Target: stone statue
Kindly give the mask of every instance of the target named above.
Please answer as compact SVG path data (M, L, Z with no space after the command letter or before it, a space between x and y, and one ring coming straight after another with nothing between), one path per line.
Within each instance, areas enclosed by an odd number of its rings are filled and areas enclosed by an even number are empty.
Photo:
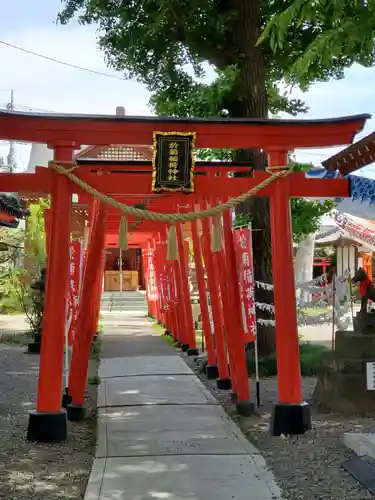
M363 313L367 313L367 304L369 299L375 302L375 289L372 282L362 267L360 267L355 274L352 280L353 283L360 283L361 307L360 311L363 315Z
M375 296L374 287L367 284L361 309L353 320L353 330L336 330L334 352L323 353L321 365L317 374L317 383L313 396L313 403L322 410L348 415L373 413L375 409L375 391L368 391L366 381L366 362L375 362L375 314L366 311L367 300ZM363 274L358 272L358 282L363 282Z

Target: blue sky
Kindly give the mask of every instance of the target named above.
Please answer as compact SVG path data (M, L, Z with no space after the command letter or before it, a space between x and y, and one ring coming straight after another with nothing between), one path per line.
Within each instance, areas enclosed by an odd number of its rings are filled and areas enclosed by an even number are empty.
M29 107L60 112L107 114L114 113L116 106L121 105L125 107L127 114L139 115L152 114L147 106L148 96L147 90L141 84L97 76L52 63L7 47L0 45L1 78L0 83L0 108L9 100L10 88L14 89L16 104ZM12 0L12 2L2 2L0 21L0 39L45 55L92 69L113 74L113 70L107 68L102 55L96 47L95 27L81 27L74 23L68 26L57 26L54 21L61 6L60 0ZM375 101L374 97L375 69L366 69L359 67L354 67L348 70L344 80L314 85L303 97L310 108L305 118L323 118L361 113L369 113L375 115ZM324 159L341 148L331 150L316 150L297 152L297 160L310 161L317 165ZM22 165L27 164L28 148L22 146L17 148L18 161ZM375 118L368 122L363 135L375 130ZM375 178L375 168L369 166L364 173ZM7 144L0 144L0 155L7 153Z

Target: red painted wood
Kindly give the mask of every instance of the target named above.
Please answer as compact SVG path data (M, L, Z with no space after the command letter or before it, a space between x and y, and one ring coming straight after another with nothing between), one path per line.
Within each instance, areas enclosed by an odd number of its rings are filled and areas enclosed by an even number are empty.
M195 193L183 196L177 193L166 197L160 194L158 199L151 192L151 176L136 174L122 176L114 175L98 176L89 172L82 172L79 177L100 192L116 198L118 201L130 204L138 203L140 198L146 200L151 197L152 201L150 209L164 213L174 213L176 204L190 202L200 202L202 197L209 195L216 197L233 197L244 193L270 176L264 172L256 172L252 178L237 178L215 177L214 183L210 177L197 176L195 180ZM346 197L350 196L349 187L349 181L345 179L307 179L303 173L295 173L290 175L290 197L304 196L309 197ZM0 174L0 184L4 192L17 192L24 195L29 194L45 195L51 192L52 182L52 172L44 168L38 168L35 174ZM71 192L77 192L82 200L88 200L88 193L69 181ZM273 183L262 190L256 195L263 196L271 196L275 188ZM110 207L110 211L117 211L120 218L121 213L116 209ZM128 193L132 193L134 197L129 197Z
M99 264L102 259L102 254L105 241L106 221L106 208L103 203L97 202L96 214L94 216L89 238L86 260L86 265L79 309L79 315L77 321L77 334L74 340L72 356L69 377L69 392L72 397L72 404L83 405L87 378L88 363L90 355L90 351L93 333L93 315L87 312L92 311L93 303L97 297L97 291L98 285L102 271Z
M61 408L62 380L63 368L63 356L65 343L66 301L68 281L70 230L71 198L67 179L54 174L54 179L51 204L50 253L49 253L47 274L48 280L48 291L44 307L42 341L38 387L37 412L59 412ZM72 156L74 150L67 148L56 148L55 157L57 161L64 160ZM62 212L65 216L61 217Z
M295 282L293 260L293 246L290 209L290 183L288 178L276 181L276 188L270 202L271 231L272 239L272 264L274 287L274 300L276 323L276 343L278 382L278 400L282 403L300 403L302 399L300 362L296 307ZM272 155L269 161L272 162Z
M228 296L231 315L230 332L229 332L234 361L236 377L236 385L238 401L250 401L249 382L247 372L245 349L243 342L243 329L241 307L237 276L237 268L233 240L231 213L227 210L223 215L223 226L225 249L226 271L226 278L228 286Z
M192 310L188 278L188 262L185 249L182 226L179 222L176 226L179 262L182 298L184 301L180 302L180 307L184 309L186 333L186 344L191 348L196 348L196 341Z
M200 242L197 225L197 221L192 221L192 239L193 245L195 266L199 297L200 307L202 318L202 324L209 365L216 365L216 356L210 322L208 306L206 293L206 289Z
M115 117L54 115L32 115L28 113L16 113L0 111L0 139L55 144L60 141L74 142L77 148L85 144L105 145L114 144L151 145L154 131L174 132L197 132L196 144L197 148L243 148L284 149L289 150L302 147L318 147L345 144L352 142L355 133L360 132L370 115L359 115L349 118L326 121L269 120L256 122L247 120L179 120L167 118L156 119L133 117L119 119Z
M203 241L203 256L207 275L209 292L214 326L214 334L217 357L219 376L220 379L229 379L228 363L226 346L224 336L222 311L221 304L218 293L219 284L217 284L213 256L211 250L210 224L209 219L202 219Z

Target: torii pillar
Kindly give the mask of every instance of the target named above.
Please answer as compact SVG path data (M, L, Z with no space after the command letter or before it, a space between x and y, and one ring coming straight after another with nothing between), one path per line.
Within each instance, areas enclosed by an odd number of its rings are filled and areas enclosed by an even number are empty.
M277 361L278 401L275 405L271 425L271 435L278 435L302 434L311 428L311 418L309 405L303 400L302 393L298 331L297 321L295 283L293 255L293 242L291 222L290 195L291 176L275 180L275 187L270 198L270 210L272 245L272 264L274 288L274 298L276 325L276 347ZM270 167L283 166L288 164L288 151L271 151L269 155L268 163Z
M51 229L50 236L47 275L48 279L47 294L43 318L39 378L38 387L37 410L30 413L27 435L27 440L39 442L60 442L67 439L67 417L66 410L61 408L61 401L63 378L63 363L65 340L66 316L66 301L68 281L70 233L70 223L72 203L72 197L69 180L54 172L53 177L51 212ZM72 163L75 143L63 143L54 145L54 160L60 164L66 163L69 167Z

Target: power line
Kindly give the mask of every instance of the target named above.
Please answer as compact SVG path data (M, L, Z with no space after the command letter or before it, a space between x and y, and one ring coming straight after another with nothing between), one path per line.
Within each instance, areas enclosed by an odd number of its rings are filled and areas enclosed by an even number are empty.
M4 41L0 40L0 44L34 56L45 60L76 69L87 72L93 74L123 81L137 82L134 80L112 74L102 72L83 67L64 61L59 60L21 47L14 45Z

